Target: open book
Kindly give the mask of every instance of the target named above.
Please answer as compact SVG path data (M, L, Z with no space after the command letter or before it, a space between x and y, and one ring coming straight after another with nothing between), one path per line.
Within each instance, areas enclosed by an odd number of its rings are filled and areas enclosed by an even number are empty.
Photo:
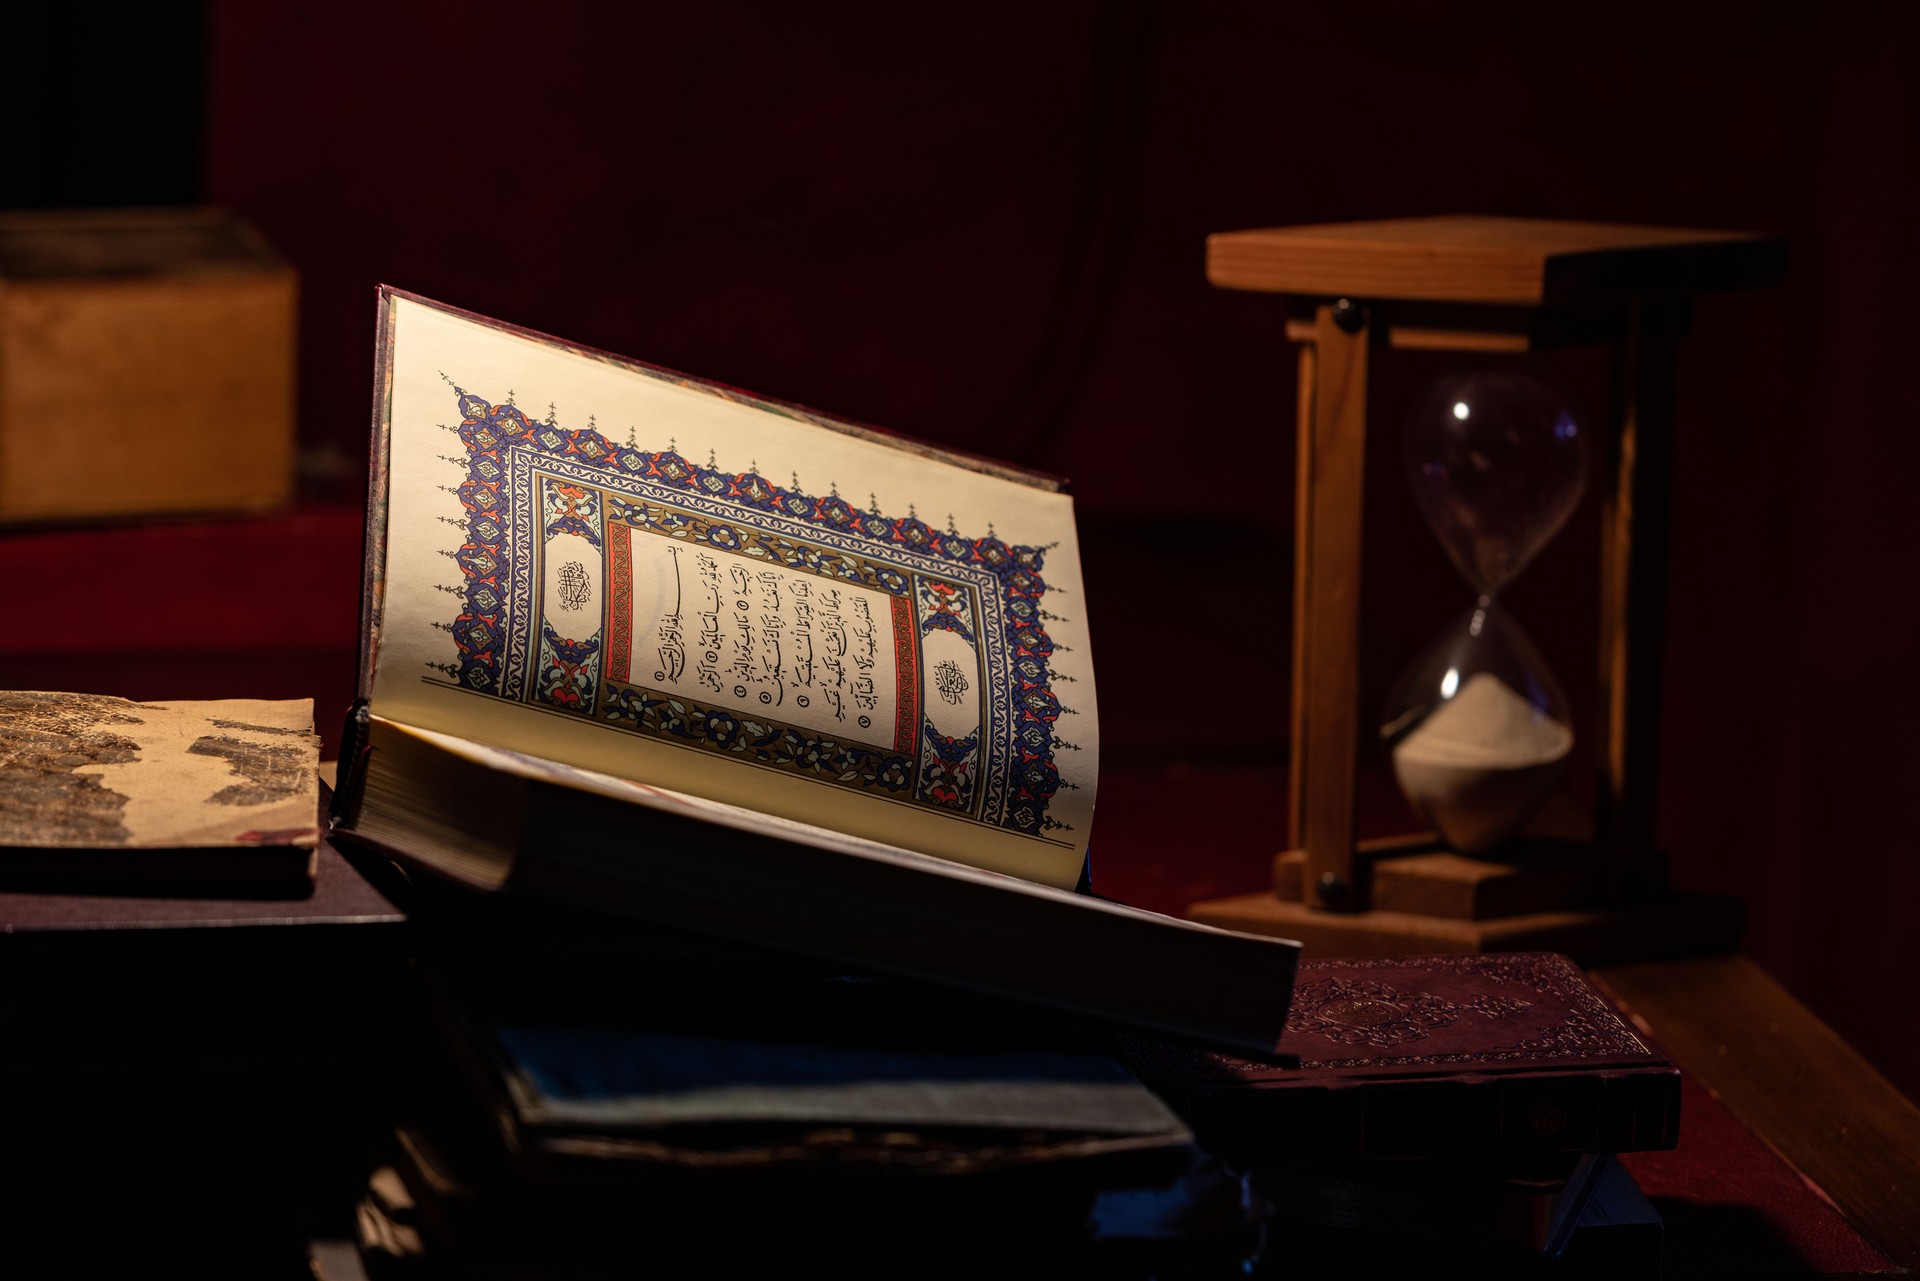
M1057 481L960 456L503 325L383 288L361 682L366 752L348 751L338 830L478 887L522 886L591 906L1263 1049L1279 1040L1297 947L1147 914L1071 893L1084 865L1097 775L1097 719L1071 503Z

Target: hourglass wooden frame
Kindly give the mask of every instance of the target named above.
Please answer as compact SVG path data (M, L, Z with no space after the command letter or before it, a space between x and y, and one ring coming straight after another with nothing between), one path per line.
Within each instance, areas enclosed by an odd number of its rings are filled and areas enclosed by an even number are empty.
M1188 914L1212 924L1296 937L1321 953L1356 955L1551 947L1594 961L1734 943L1738 932L1737 904L1670 895L1654 832L1669 486L1677 346L1695 293L1772 284L1784 265L1781 241L1758 234L1472 216L1452 216L1229 232L1208 238L1207 277L1217 287L1289 295L1288 338L1299 344L1295 565L1287 849L1275 861L1275 891L1193 904ZM1355 777L1364 717L1359 706L1360 589L1368 366L1376 348L1519 354L1549 346L1604 343L1614 349L1611 432L1595 462L1602 488L1597 766L1594 846L1559 859L1500 864L1436 851L1427 836L1357 843Z

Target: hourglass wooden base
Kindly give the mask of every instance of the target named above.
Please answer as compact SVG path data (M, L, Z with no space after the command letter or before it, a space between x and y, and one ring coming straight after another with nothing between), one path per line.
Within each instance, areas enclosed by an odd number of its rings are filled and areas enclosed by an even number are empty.
M1350 914L1324 912L1262 892L1194 904L1187 916L1206 925L1289 938L1301 942L1309 955L1325 957L1383 957L1511 951L1550 951L1564 953L1583 965L1601 965L1656 957L1723 952L1737 948L1742 927L1739 901L1725 896L1676 894L1638 907L1544 912L1487 920L1466 920L1373 910Z
M1666 894L1663 859L1654 846L1668 496L1677 349L1692 293L1771 284L1782 274L1783 246L1774 238L1743 233L1466 216L1231 232L1208 240L1208 276L1215 286L1291 295L1287 336L1299 344L1289 819L1273 892L1193 904L1187 914L1203 922L1296 938L1322 954L1369 955L1545 947L1598 961L1727 947L1738 941L1738 904ZM1612 430L1601 495L1597 724L1579 731L1593 747L1597 803L1589 841L1572 850L1488 862L1402 844L1382 849L1356 843L1356 768L1362 740L1359 701L1360 596L1368 365L1376 347L1519 355L1542 345L1607 344L1615 350Z
M1194 904L1187 915L1208 925L1295 938L1317 956L1389 956L1519 950L1549 950L1567 953L1583 964L1600 964L1648 957L1729 950L1738 945L1743 917L1739 901L1727 896L1664 894L1642 904L1602 909L1593 905L1604 888L1591 843L1539 840L1518 842L1501 860L1467 858L1438 848L1429 836L1361 842L1356 851L1367 883L1369 909L1345 914L1308 906L1308 863L1304 850L1287 851L1275 857L1273 890Z
M1368 903L1373 909L1454 919L1480 920L1563 909L1595 900L1601 887L1590 846L1535 840L1517 845L1499 860L1466 857L1445 850L1436 840L1423 836L1361 843L1359 850L1369 884ZM1275 856L1273 894L1282 901L1309 902L1306 852L1294 849Z

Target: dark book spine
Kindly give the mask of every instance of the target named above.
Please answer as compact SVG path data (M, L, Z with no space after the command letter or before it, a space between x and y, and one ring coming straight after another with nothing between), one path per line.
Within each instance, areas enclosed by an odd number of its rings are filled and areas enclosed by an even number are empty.
M1315 1087L1298 1084L1278 1089L1222 1084L1195 1088L1161 1087L1160 1092L1191 1126L1204 1145L1245 1166L1319 1160L1393 1160L1442 1157L1517 1157L1550 1153L1611 1153L1672 1148L1678 1138L1679 1074L1669 1068L1570 1075L1484 1075L1440 1081L1368 1081Z

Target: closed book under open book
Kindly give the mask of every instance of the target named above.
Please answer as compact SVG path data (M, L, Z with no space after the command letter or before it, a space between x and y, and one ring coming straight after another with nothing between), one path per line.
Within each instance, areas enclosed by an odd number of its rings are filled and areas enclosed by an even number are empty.
M336 829L412 864L482 889L533 893L586 907L1065 1008L1256 1053L1272 1053L1283 1027L1298 946L1183 922L1072 893L1085 865L1098 765L1098 729L1072 508L1058 481L937 450L383 290L360 709L352 729Z
M1551 1153L1617 1153L1672 1148L1679 1137L1680 1073L1567 957L1549 952L1388 959L1320 959L1303 963L1282 1050L1298 1058L1290 1067L1127 1036L1127 1059L1145 1082L1173 1104L1209 1148L1249 1169L1303 1161L1537 1159Z

